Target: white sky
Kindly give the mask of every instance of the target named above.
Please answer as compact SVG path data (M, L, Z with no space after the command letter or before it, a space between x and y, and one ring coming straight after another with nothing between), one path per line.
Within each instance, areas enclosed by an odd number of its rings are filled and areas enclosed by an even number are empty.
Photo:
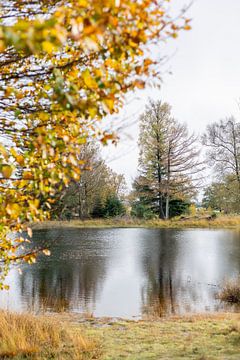
M138 127L137 123L138 115L142 112L149 97L171 103L173 116L179 120L188 124L190 130L199 133L203 132L208 123L233 115L240 120L240 112L237 103L240 98L240 0L195 0L187 15L192 19L192 30L182 32L177 40L171 40L162 46L163 55L170 55L170 59L164 68L171 71L171 76L166 70L163 75L163 82L160 90L150 89L139 92L132 103L125 106L121 114L121 121L116 123L123 126L123 130L119 131L120 139L117 148L109 146L104 149L103 153L110 167L117 172L125 174L129 187L137 173L138 151L137 147ZM187 0L172 0L171 6L178 8L187 4ZM132 126L124 125L133 122ZM127 115L129 120L123 120Z

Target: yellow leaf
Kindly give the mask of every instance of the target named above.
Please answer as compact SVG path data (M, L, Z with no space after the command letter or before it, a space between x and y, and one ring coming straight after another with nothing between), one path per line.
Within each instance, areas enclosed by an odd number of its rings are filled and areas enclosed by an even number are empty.
M112 112L114 108L114 100L112 99L104 99L103 101L109 111Z
M43 51L44 51L49 54L51 54L55 51L55 47L51 42L47 41L43 41L42 46Z
M13 169L12 168L10 165L3 165L1 171L2 174L4 178L10 178L12 174Z
M28 180L29 180L33 179L33 175L29 172L24 172L23 175L23 179Z
M88 108L89 113L92 119L93 118L96 116L97 112L97 111L96 107L92 107Z
M81 7L87 7L88 5L88 1L86 0L78 0L78 5Z
M83 71L82 75L84 82L85 83L87 87L92 88L97 88L98 86L95 80L91 75L89 70L87 69Z
M17 155L16 160L20 165L24 165L24 157L21 155Z
M6 208L6 212L12 217L18 217L18 216L21 212L21 208L18 204L14 203L10 203L8 204L7 204Z
M10 151L12 155L12 156L16 158L17 154L16 150L13 148L11 148Z
M28 201L30 209L36 211L38 208L40 203L39 199L33 199L35 200L30 200Z

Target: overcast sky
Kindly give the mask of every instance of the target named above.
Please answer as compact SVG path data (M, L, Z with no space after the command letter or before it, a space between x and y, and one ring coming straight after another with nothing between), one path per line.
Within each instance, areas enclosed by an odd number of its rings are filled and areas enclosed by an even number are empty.
M138 129L137 120L149 97L166 101L172 106L172 114L180 121L187 123L190 130L199 133L203 132L207 124L232 115L240 120L240 112L237 103L240 98L240 0L195 0L188 12L188 17L192 18L192 30L181 33L178 39L169 41L162 46L163 55L169 55L170 59L164 67L163 82L160 90L150 89L138 93L137 98L124 108L121 115L123 130L119 131L120 137L119 144L116 149L110 145L104 151L104 156L111 167L116 171L125 175L129 186L137 173L138 150L137 145ZM172 6L182 7L187 4L187 0L172 0ZM127 123L132 124L132 126L126 126ZM121 123L118 118L118 126ZM171 76L167 70L171 71Z

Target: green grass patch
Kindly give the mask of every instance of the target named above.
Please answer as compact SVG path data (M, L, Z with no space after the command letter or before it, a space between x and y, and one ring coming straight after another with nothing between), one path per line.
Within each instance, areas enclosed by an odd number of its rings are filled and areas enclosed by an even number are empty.
M97 337L101 339L103 346L103 354L101 358L104 360L109 360L126 359L131 360L186 359L210 360L219 359L240 359L240 316L233 315L228 315L213 317L197 317L168 319L156 321L140 321L136 322L124 321L119 321L113 324L102 323L102 325L91 323L82 325L82 329L93 339Z

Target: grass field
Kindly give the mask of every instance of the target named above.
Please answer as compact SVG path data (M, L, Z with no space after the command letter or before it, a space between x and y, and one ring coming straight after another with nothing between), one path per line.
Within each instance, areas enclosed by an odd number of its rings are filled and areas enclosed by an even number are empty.
M29 315L17 315L1 312L0 317L0 359L12 359L16 360L31 359L45 360L52 359L64 360L71 359L91 359L114 360L126 359L130 360L189 359L205 360L224 359L240 359L240 314L224 314L204 316L179 317L149 321L133 321L106 319L82 318L78 315L56 315L41 317L36 317Z

